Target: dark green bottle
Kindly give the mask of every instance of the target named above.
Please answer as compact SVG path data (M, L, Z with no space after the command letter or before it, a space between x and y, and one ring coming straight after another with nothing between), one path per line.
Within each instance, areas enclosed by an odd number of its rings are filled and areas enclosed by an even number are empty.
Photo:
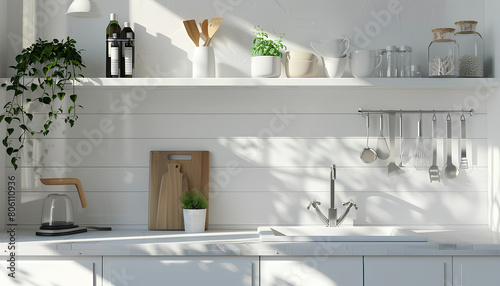
M121 33L120 40L121 38L122 50L120 64L120 77L132 78L134 76L135 60L135 35L128 22L124 22L124 27Z
M111 12L110 16L110 20L109 24L106 29L106 77L112 77L111 72L111 46L114 41L113 38L113 34L120 35L121 29L118 23L116 14ZM114 77L118 77L117 74L116 76L112 76Z

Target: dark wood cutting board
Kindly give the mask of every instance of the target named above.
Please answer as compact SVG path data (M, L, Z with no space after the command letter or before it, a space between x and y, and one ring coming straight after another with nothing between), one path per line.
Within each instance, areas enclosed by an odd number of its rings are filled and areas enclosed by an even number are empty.
M184 228L182 211L180 199L181 195L187 190L194 189L198 194L203 190L206 197L208 198L209 186L209 151L150 151L150 158L149 206L148 221L148 228L151 230L183 230ZM207 217L205 229L208 229L208 207L207 210Z

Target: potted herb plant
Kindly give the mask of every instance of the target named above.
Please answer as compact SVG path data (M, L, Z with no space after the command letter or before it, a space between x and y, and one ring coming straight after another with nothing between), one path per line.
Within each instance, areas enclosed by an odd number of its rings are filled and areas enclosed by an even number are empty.
M286 46L282 42L282 38L285 34L281 34L279 38L274 40L269 39L269 37L260 26L255 26L255 37L253 41L251 64L251 75L255 78L276 78L281 76L281 60L282 54L281 50L285 50Z
M193 188L191 191L187 190L180 198L182 205L183 211L184 227L186 232L203 232L205 229L206 214L208 203L208 199L204 196L204 192L202 190L201 194L197 194Z
M63 118L65 123L73 127L77 118L76 109L81 106L76 104L77 96L75 92L76 70L85 67L81 55L81 51L75 48L76 41L68 37L66 41L55 39L51 42L39 39L29 47L22 50L21 54L16 56L16 65L11 67L15 70L15 75L11 77L9 82L1 84L7 91L7 98L3 113L0 117L0 121L5 121L7 125L7 132L2 142L14 168L17 169L26 138L39 134L48 135L54 121ZM43 115L34 118L34 111ZM69 83L73 84L69 91L66 88Z

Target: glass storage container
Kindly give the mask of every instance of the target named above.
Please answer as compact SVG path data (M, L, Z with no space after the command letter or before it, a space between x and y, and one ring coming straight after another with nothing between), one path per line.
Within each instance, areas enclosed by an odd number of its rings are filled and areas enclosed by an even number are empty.
M397 47L395 46L386 46L386 60L387 66L386 73L386 77L397 77Z
M411 77L411 56L412 48L409 46L405 45L398 47L398 48L397 54L398 52L398 57L397 61L398 65L397 71L398 73L398 77Z
M379 49L378 52L378 54L381 59L381 63L378 68L377 71L377 76L381 78L386 77L387 66L386 51L385 49Z
M461 77L471 77L475 78L484 76L483 65L483 40L480 34L476 32L477 21L459 21L455 23L458 31L455 33L455 37L460 49L460 58L459 62L460 66L459 75Z
M430 44L428 48L429 77L458 77L459 73L459 47L455 40L454 36L455 28L437 28L432 30L434 36L434 40Z

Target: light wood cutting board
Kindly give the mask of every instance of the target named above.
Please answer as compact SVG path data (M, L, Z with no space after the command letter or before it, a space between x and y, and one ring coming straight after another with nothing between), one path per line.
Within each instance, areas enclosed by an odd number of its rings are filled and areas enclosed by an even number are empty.
M182 211L180 199L181 195L187 190L193 189L200 194L202 189L208 198L209 187L209 151L150 151L150 168L149 201L148 226L149 230L183 230L184 228ZM208 207L207 210L207 217L205 229L208 229Z

